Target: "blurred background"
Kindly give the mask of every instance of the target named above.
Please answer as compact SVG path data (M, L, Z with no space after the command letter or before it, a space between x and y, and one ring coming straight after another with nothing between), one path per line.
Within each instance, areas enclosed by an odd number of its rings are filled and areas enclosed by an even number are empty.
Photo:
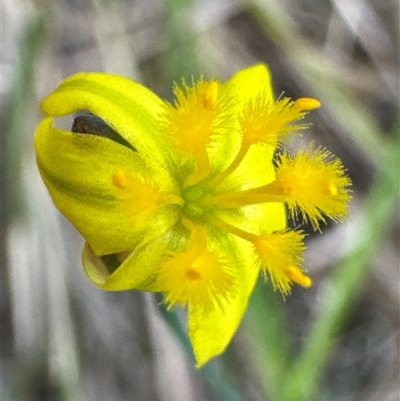
M1 339L1 400L8 401L126 401L394 401L399 399L399 107L399 3L395 0L97 0L2 0L1 11L1 271L0 321ZM32 137L41 116L39 102L67 76L81 70L113 72L137 79L165 98L171 98L172 81L202 76L226 80L239 69L258 62L268 63L272 72L276 94L284 93L290 97L312 96L321 100L323 107L307 116L312 125L303 139L325 146L343 160L354 183L349 219L344 224L330 224L320 233L309 232L305 265L315 283L310 290L296 287L285 302L269 283L258 283L245 318L227 352L199 370L195 369L179 313L166 313L154 295L137 292L107 293L93 287L84 274L79 260L83 240L54 207L36 169Z

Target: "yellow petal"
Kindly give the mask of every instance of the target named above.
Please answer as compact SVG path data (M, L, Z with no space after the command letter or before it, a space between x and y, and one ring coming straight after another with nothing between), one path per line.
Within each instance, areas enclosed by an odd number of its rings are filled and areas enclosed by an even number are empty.
M138 242L132 252L113 255L112 256L116 265L114 271L109 271L104 259L98 257L86 242L82 254L82 260L85 271L91 281L96 285L105 290L125 290L134 289L152 291L161 291L157 283L156 279L159 273L161 265L169 254L171 250L176 248L180 242L184 242L188 235L188 231L179 224L173 227L163 234L149 241L144 241Z
M105 290L117 291L134 289L141 290L149 290L149 285L151 285L157 275L162 254L158 243L158 249L151 243L145 247L140 245L123 260L124 254L115 254L114 256L116 263L120 262L120 264L114 272L110 272L104 259L96 255L88 243L86 243L82 252L82 263L86 273L90 280L97 286Z
M261 175L252 172L246 178L250 178L249 184L261 177L264 181L270 179L273 172L271 161L273 149L272 145L267 152L267 159L257 159L258 156L248 156L247 153L256 152L244 145L242 138L240 119L243 115L244 106L250 102L258 102L261 97L266 104L274 103L274 97L270 74L268 69L264 64L259 64L239 71L223 85L222 91L224 97L230 99L230 108L229 112L232 117L229 126L229 130L228 134L221 138L213 153L209 150L211 163L219 167L214 170L223 173L219 176L217 175L215 180L222 181L236 169L239 163L243 162L243 157L247 157L247 162L255 166L258 172L262 171L262 166L267 166L267 170L263 171ZM245 166L241 169L244 173ZM236 178L231 180L235 183Z
M229 262L234 266L237 272L235 293L229 297L229 301L224 308L216 308L211 311L206 313L198 308L189 308L188 323L188 332L194 351L197 363L197 367L201 367L211 358L220 354L225 350L235 333L247 308L249 297L252 291L259 273L259 270L254 262L254 252L250 243L243 240L230 237L228 238L224 235L221 239L212 239L219 247L225 251Z
M231 177L232 182L238 183L243 182L242 190L248 189L267 184L275 180L275 171L272 160L275 150L274 146L264 145L256 145L250 147L241 163ZM242 105L250 99L256 97L262 90L271 96L271 101L273 101L273 92L271 84L271 79L269 71L263 63L240 71L227 82L234 87L239 101Z
M251 147L242 163L238 168L236 172L240 177L247 177L245 189L253 188L267 184L275 180L275 170L272 161L274 151L272 147L267 145L257 145ZM286 228L287 222L285 207L283 203L264 203L243 207L244 220L240 224L234 223L244 230L258 234L265 231L269 232L278 231Z
M156 236L176 222L177 214L167 207L158 209L161 192L171 192L175 189L172 180L164 175L161 169L156 172L152 171L136 152L109 139L93 135L73 133L52 127L52 118L46 117L39 125L35 135L35 143L38 165L44 181L57 207L72 223L89 243L96 254L107 254L130 250L137 240L138 235ZM146 230L149 220L153 222ZM160 181L155 184L157 177Z
M159 118L165 111L164 102L148 89L136 82L127 78L105 73L95 73L83 72L74 75L63 81L59 87L42 102L42 110L45 114L53 116L64 116L80 110L88 110L100 117L139 152L149 163L155 162L171 166L173 162L169 145L160 129Z
M250 189L267 184L275 180L275 169L272 161L274 153L274 147L267 145L252 145L249 149L245 157L234 173L232 175L232 181L243 183L242 190Z
M265 185L275 180L275 170L272 161L274 151L272 147L267 145L253 145L249 150L244 159L237 169L225 183L220 186L226 191L245 190ZM230 210L222 210L218 215L220 218L234 226L238 227L244 230L258 235L262 232L271 232L286 229L287 219L285 208L283 203L274 203L268 202L247 206L242 208L240 213L234 213Z
M267 99L274 103L274 93L271 80L271 76L268 67L263 64L258 64L253 66L240 70L229 79L226 84L233 96L235 96L237 100L237 104L239 108L244 106L249 100L254 98L263 92Z

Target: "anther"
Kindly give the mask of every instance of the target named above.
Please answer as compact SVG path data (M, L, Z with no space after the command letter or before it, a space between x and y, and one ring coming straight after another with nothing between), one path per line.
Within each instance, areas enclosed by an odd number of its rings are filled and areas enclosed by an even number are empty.
M304 287L307 288L311 287L312 283L312 279L303 273L302 273L300 269L295 267L296 266L290 266L285 269L285 273L291 281L295 282L295 283Z
M185 276L189 279L195 281L193 280L197 280L201 279L201 275L198 271L194 269L188 268L185 272Z
M124 188L127 186L128 182L128 181L124 172L122 169L118 169L113 175L112 178L114 185L120 188Z
M205 92L205 94L203 100L203 104L205 108L211 110L214 108L217 101L218 96L219 88L218 82L214 81L212 81L208 86Z
M305 98L300 98L295 101L294 106L296 109L300 110L304 110L304 111L308 110L312 110L320 107L321 105L321 103L317 100L313 98L303 97Z

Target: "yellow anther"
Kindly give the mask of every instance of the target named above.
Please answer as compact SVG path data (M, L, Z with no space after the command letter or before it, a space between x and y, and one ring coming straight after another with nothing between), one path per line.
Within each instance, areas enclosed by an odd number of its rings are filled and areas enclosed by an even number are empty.
M295 282L295 283L304 287L307 288L311 287L312 283L312 279L308 276L303 273L298 267L292 266L290 266L285 269L285 273L291 281Z
M303 97L305 98L300 98L296 100L294 106L296 109L303 110L312 110L320 107L321 105L321 103L317 100L313 98Z
M217 81L213 81L209 83L208 87L207 87L204 95L203 102L205 108L211 110L214 108L218 98L219 88L218 82Z
M185 275L188 279L193 280L197 280L201 279L201 275L198 271L194 269L188 268L185 273Z
M127 178L124 171L122 169L118 169L113 175L112 178L114 185L120 188L124 188L127 186L128 182Z

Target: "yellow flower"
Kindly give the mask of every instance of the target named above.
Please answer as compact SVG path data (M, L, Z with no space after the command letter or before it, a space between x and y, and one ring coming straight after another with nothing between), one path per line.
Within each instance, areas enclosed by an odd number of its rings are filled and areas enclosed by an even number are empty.
M308 288L312 283L302 266L304 232L288 229L285 205L293 219L300 215L317 229L326 217L339 221L346 216L350 182L340 161L323 149L304 149L294 156L283 153L274 160L274 154L287 136L306 127L301 121L308 111L319 107L319 101L309 98L275 100L268 69L262 64L238 71L228 82L200 80L190 85L175 86L175 103L165 102L145 87L129 79L104 73L80 73L68 78L42 102L44 116L35 134L37 161L43 179L57 207L75 226L86 240L82 256L85 271L93 283L105 290L136 289L163 293L168 309L176 305L188 308L188 331L198 366L224 351L235 332L247 307L249 297L260 272L286 296L294 283ZM76 117L73 133L54 126L54 117L69 115L81 111L91 111L92 118Z

